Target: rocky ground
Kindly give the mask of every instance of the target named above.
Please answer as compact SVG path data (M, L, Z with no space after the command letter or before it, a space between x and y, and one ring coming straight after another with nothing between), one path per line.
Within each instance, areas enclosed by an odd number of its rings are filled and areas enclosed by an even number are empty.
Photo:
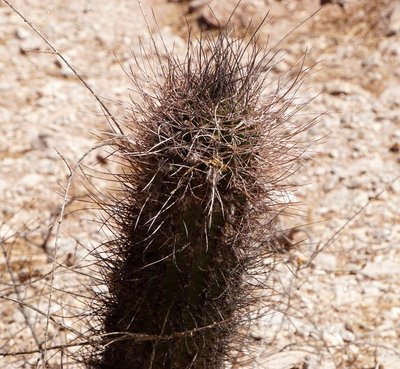
M321 114L318 124L304 136L312 145L302 168L291 180L300 186L294 195L299 204L296 218L282 219L283 224L299 230L288 235L292 244L269 280L270 291L261 292L271 301L268 312L248 330L249 351L239 354L230 365L235 368L302 369L360 368L398 369L400 358L398 346L400 335L400 101L400 2L393 0L343 0L344 5L326 4L321 9L317 0L243 0L233 19L239 34L253 17L256 23L270 9L270 20L261 27L259 42L281 50L282 62L276 65L272 73L291 73L290 68L300 64L306 51L305 66L313 66L299 95L300 103L312 99L304 113L304 120ZM96 133L110 130L107 121L93 96L59 58L4 1L0 1L0 296L0 354L21 353L0 358L1 368L36 368L41 358L38 348L69 344L71 348L46 350L50 368L79 368L71 355L78 349L72 346L86 333L82 316L86 310L83 297L87 294L88 254L104 237L87 197L85 182L79 169L72 181L60 230L58 221L65 191L74 163L98 142ZM73 66L100 97L105 98L114 116L122 119L129 98L131 82L124 71L135 65L134 55L142 59L139 37L146 50L150 50L150 33L161 33L168 48L177 54L184 53L188 22L196 30L204 26L212 30L226 23L235 2L142 0L143 14L137 1L15 1L10 1L51 43ZM115 165L100 148L88 155L83 163L99 191L108 191L108 185L98 177ZM279 297L270 297L272 291L279 291ZM157 19L157 25L152 19L151 6Z

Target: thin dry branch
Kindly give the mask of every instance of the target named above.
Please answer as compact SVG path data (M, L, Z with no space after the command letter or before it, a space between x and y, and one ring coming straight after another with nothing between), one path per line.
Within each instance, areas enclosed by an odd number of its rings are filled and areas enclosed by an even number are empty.
M85 87L92 95L100 105L105 112L108 119L106 120L111 119L115 126L118 130L120 134L124 134L120 126L115 117L111 114L109 110L102 100L94 91L87 82L66 59L59 51L55 48L53 43L49 42L45 36L18 10L7 0L4 0L4 3L9 7L34 31L50 48L54 53L60 57L60 58L74 74ZM110 127L113 131L115 133L114 127L110 123Z

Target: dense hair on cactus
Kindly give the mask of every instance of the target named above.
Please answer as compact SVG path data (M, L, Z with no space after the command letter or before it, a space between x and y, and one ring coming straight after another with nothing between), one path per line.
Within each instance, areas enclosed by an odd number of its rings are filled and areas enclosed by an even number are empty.
M122 134L113 141L112 150L121 163L121 172L113 175L120 188L101 204L107 215L105 224L115 236L103 245L98 257L107 291L98 295L95 315L100 316L98 332L102 338L97 351L88 360L88 367L97 369L222 368L237 340L239 329L254 298L252 292L257 286L251 275L267 255L274 252L273 243L276 217L286 208L286 179L296 168L301 150L295 142L296 135L308 127L310 122L294 123L292 117L300 107L293 104L293 93L304 72L300 71L291 81L272 83L270 70L274 59L268 51L258 47L255 38L234 38L222 30L217 37L205 36L188 44L186 56L180 59L169 54L162 59L158 53L161 75L152 79L146 74L132 79L142 99L133 100ZM141 84L143 80L149 81L147 87Z

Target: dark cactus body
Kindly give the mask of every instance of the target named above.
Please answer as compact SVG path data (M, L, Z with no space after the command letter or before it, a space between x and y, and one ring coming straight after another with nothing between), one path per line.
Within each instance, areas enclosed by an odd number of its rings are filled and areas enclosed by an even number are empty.
M162 82L153 84L153 96L143 93L143 103L133 103L132 113L126 124L130 134L120 137L113 147L123 162L122 173L114 176L121 185L121 191L104 206L109 218L105 223L116 236L103 246L106 252L102 259L102 269L109 291L101 299L103 347L89 362L89 367L100 369L222 368L232 346L244 312L252 301L248 272L253 269L271 249L269 245L276 216L285 206L278 195L284 193L284 180L289 174L297 155L292 138L306 126L294 128L288 124L292 113L287 113L290 102L279 96L277 91L261 96L265 89L265 77L270 58L249 41L230 39L224 32L214 40L208 39L195 45L189 44L186 59L181 62L171 56L164 65Z

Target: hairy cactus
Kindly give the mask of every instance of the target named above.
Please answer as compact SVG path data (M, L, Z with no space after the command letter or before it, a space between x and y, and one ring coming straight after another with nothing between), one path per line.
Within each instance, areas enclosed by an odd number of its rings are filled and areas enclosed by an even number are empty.
M297 134L310 126L310 122L295 124L291 119L299 107L294 107L292 94L303 71L299 72L293 80L273 87L269 78L273 57L265 50L256 46L255 38L233 38L222 30L216 38L206 37L188 44L186 57L182 60L170 55L162 61L162 76L155 79L148 78L150 91L141 93L142 100L134 101L122 133L113 143L112 150L122 165L122 171L113 177L121 189L101 204L107 214L105 224L115 236L104 244L99 260L108 292L98 295L95 315L100 316L99 332L101 336L100 349L90 356L86 366L97 369L222 368L225 360L237 342L238 331L255 296L251 293L258 285L251 277L266 255L273 253L274 223L287 204L284 200L288 176L294 171L301 151L295 141ZM137 90L143 92L137 78Z

